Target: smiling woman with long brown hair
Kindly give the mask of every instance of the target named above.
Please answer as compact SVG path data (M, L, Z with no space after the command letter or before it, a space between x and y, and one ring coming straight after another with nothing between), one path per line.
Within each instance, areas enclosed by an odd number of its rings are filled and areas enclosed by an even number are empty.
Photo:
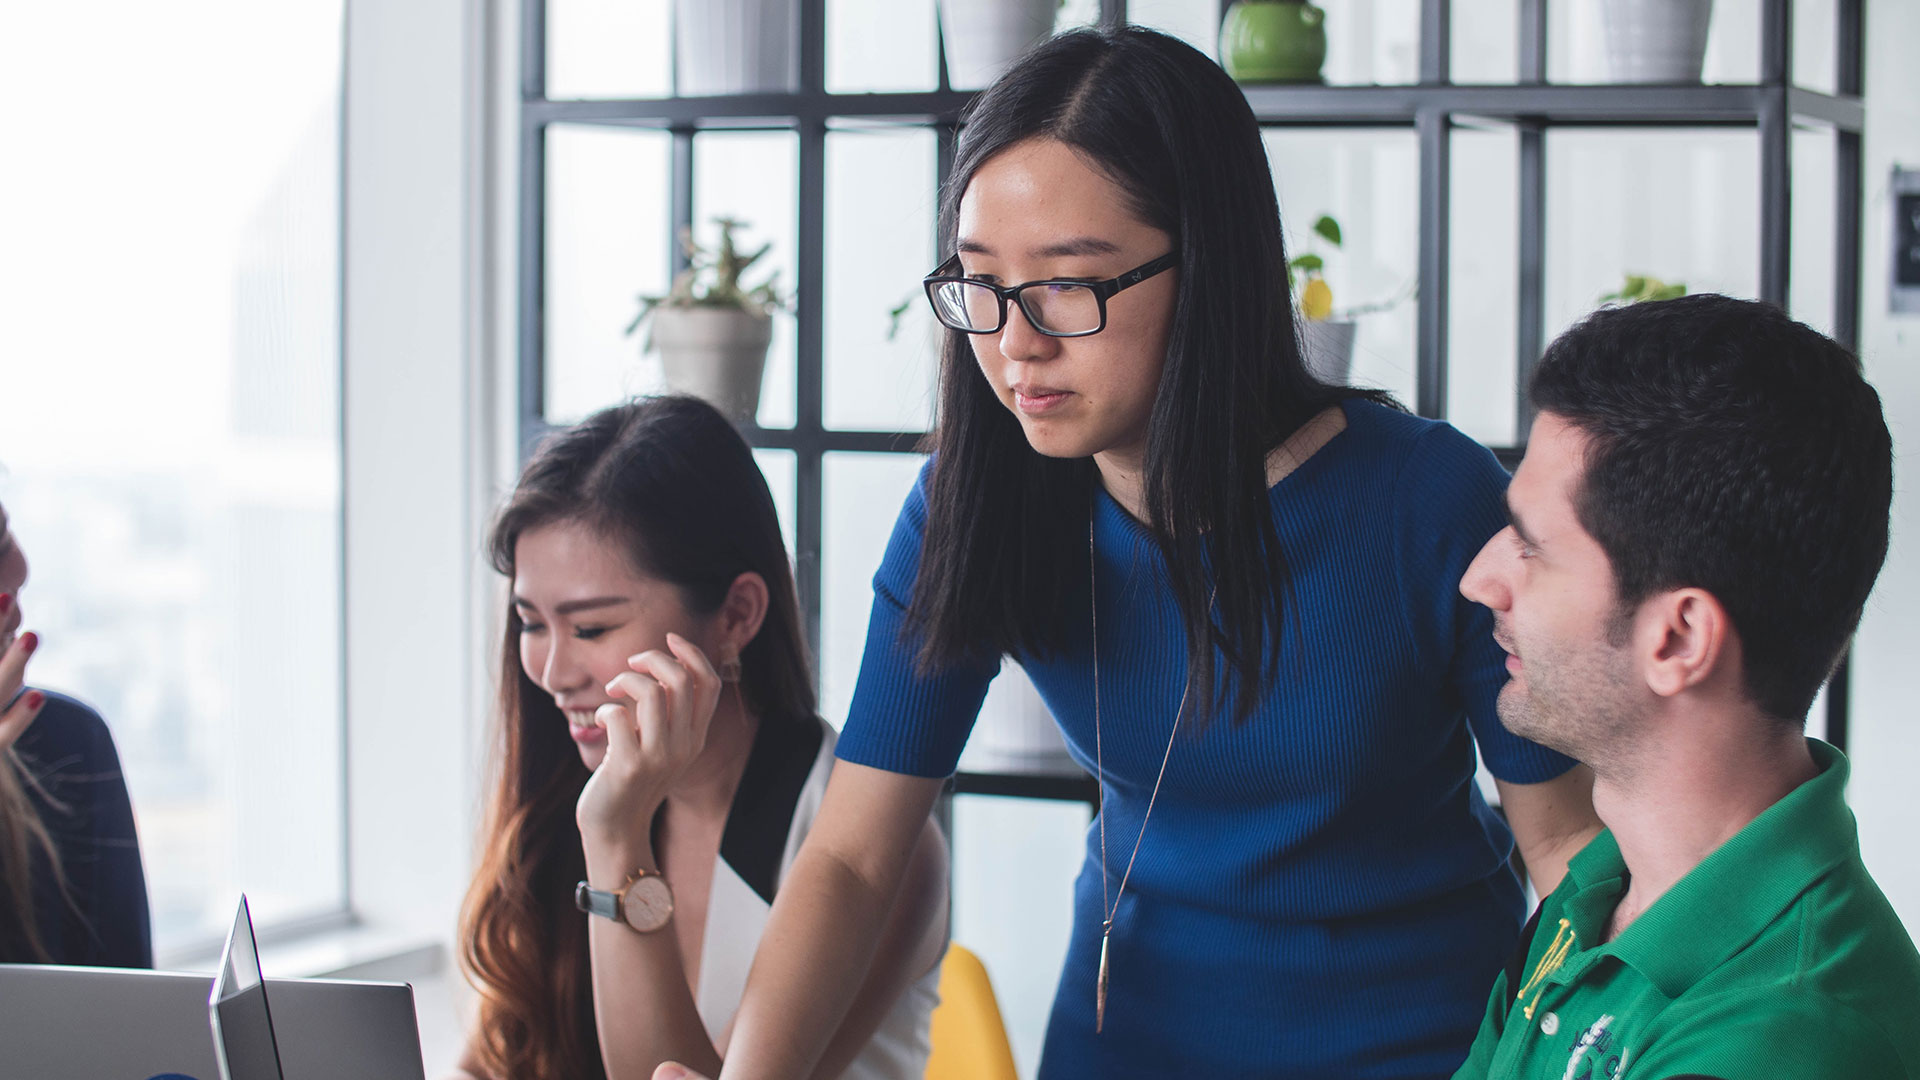
M791 572L770 493L745 443L714 409L691 398L655 398L606 410L550 438L535 455L494 525L489 553L512 587L501 647L497 765L480 862L462 919L463 963L480 993L480 1010L462 1069L490 1080L646 1077L665 1058L720 1067L750 961L786 868L811 824L834 757L835 735L818 717ZM935 826L923 821L910 878L884 920L882 958L831 1039L821 1073L884 1080L921 1075L945 926L945 847Z

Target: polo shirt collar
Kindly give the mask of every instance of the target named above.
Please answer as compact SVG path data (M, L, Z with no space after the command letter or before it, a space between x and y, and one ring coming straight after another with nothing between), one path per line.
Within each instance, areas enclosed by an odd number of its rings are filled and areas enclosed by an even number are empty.
M1603 949L1638 970L1670 998L1675 998L1752 941L1822 875L1858 853L1856 823L1843 798L1850 767L1843 753L1824 742L1809 738L1806 743L1819 772L1759 815L1680 880ZM1582 862L1588 878L1625 873L1612 833L1606 831L1572 861L1569 874Z

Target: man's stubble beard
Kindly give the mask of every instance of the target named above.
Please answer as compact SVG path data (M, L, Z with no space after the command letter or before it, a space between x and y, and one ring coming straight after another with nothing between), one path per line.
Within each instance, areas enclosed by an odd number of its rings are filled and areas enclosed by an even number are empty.
M1523 663L1520 682L1510 682L1497 699L1498 717L1511 732L1592 766L1627 750L1638 723L1637 711L1630 702L1631 666L1628 651L1601 642L1587 651L1556 650L1530 651Z

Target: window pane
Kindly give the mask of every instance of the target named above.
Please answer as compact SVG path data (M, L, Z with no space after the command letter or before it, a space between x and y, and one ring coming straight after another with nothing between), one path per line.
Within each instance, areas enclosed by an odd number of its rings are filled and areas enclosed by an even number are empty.
M1403 84L1419 82L1420 0L1316 0L1326 12L1328 54L1324 72L1325 80L1332 85Z
M549 99L620 98L652 98L669 96L671 88L670 0L547 0L547 91Z
M930 90L937 86L938 70L935 0L827 0L827 32L826 83L829 93L845 93Z
M1684 283L1690 292L1717 292L1750 298L1758 292L1758 141L1755 133L1706 129L1614 131L1552 130L1547 134L1547 223L1545 333L1547 342L1600 303L1600 296L1619 290L1627 274L1648 275L1670 283Z
M871 584L898 515L925 459L918 454L830 453L825 455L823 478L824 518L822 577L821 706L823 715L836 729L844 722L858 675L872 600Z
M1518 1L1456 0L1452 5L1453 80L1462 83L1506 83L1518 78ZM1611 83L1601 11L1610 0L1547 0L1548 78L1557 83ZM1752 83L1759 80L1761 0L1717 0L1713 7L1702 77L1706 83ZM1801 0L1794 4L1792 57L1795 82L1829 92L1833 87L1837 25L1834 0ZM1417 12L1409 18L1417 25Z
M136 814L161 955L221 932L243 888L262 923L339 909L344 900L341 738L341 493L339 316L341 4L336 0L251 4L191 2L117 7L107 28L89 6L36 5L16 11L9 31L35 47L17 51L0 73L0 122L33 162L0 172L0 355L11 357L0 380L0 493L34 573L20 600L27 624L45 638L28 671L33 684L70 693L96 706L115 734ZM39 104L57 86L60 108Z
M1216 0L1129 0L1127 7L1128 21L1133 24L1153 28L1180 38L1212 58L1218 56L1219 6Z
M794 451L771 449L754 449L753 454L767 482L779 519L783 542L791 562L796 548L795 517L797 482L797 460Z
M1518 0L1450 0L1451 76L1455 83L1503 84L1517 81L1519 68L1518 45Z
M1517 196L1518 140L1513 129L1500 127L1490 130L1456 129L1452 141L1451 240L1449 247L1449 329L1447 419L1471 437L1491 446L1515 444L1519 269L1516 257L1519 247Z
M1837 92L1838 0L1797 0L1792 5L1792 40L1790 54L1793 82L1797 85L1827 93Z
M1829 335L1834 332L1836 264L1837 137L1831 129L1795 129L1790 132L1791 171L1791 199L1790 266L1788 308L1793 317Z
M772 248L747 276L747 285L758 283L770 271L775 272L782 294L790 296L797 279L797 139L790 131L767 132L709 132L697 136L694 143L694 215L696 240L709 248L718 241L714 218L726 216L745 222L746 229L737 235L744 247L770 243ZM791 313L776 313L757 422L769 428L793 427L797 417L796 348L794 321Z
M1610 0L1548 0L1549 72L1551 81L1574 83L1611 83L1606 53L1606 37L1600 11ZM1713 7L1701 78L1707 83L1753 84L1759 80L1760 0L1716 0Z
M1075 28L1098 26L1100 14L1100 0L1061 0L1055 19L1055 29L1056 33Z
M557 424L569 423L635 394L659 392L662 386L658 356L641 352L645 329L629 337L624 331L638 311L637 296L663 294L669 283L670 223L668 186L672 137L660 131L579 125L552 125L547 134L545 333L546 418Z
M1070 935L1074 881L1083 860L1091 813L1086 804L961 795L953 800L953 939L979 955L991 978L1020 1076L1034 1076Z
M1395 131L1269 129L1264 139L1275 179L1290 258L1311 250L1323 255L1336 318L1354 307L1385 305L1387 309L1353 316L1356 325L1351 383L1389 390L1409 405L1414 399L1416 306L1412 299L1418 264L1418 145L1413 133ZM1343 247L1336 250L1313 236L1312 225L1322 213L1333 216L1342 227Z
M825 423L831 429L919 431L930 425L940 336L919 281L934 266L935 140L931 130L832 131L827 136ZM896 327L891 326L890 310L906 305Z

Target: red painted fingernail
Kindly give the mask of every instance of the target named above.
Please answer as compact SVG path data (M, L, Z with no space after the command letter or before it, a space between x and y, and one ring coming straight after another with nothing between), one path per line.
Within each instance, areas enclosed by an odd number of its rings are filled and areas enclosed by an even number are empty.
M26 704L29 709L37 710L43 705L46 699L44 694L38 691L31 691L26 698Z
M0 613L3 613L10 609L14 597L10 594L0 594Z
M21 637L21 644L25 653L30 655L37 647L39 643L39 639L36 632L28 632Z

